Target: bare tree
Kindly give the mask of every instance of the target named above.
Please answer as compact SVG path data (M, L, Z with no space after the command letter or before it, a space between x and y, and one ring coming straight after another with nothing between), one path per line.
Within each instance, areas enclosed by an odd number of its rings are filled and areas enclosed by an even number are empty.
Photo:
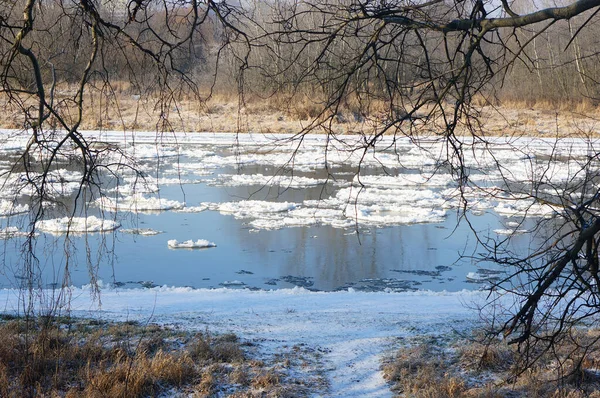
M574 168L560 184L547 176L559 155L556 151L546 159L531 158L528 183L515 179L495 157L494 144L481 121L481 104L494 105L499 87L509 80L520 82L516 69L539 71L544 60L551 71L545 81L541 73L534 79L546 86L553 78L555 64L571 64L576 73L558 78L566 97L574 81L588 89L585 94L592 97L597 90L597 55L583 36L594 29L600 9L600 0L576 0L561 6L544 8L533 5L521 12L510 0L285 0L269 2L258 7L251 2L129 0L9 0L0 4L0 92L22 116L20 128L30 139L10 171L23 176L20 181L33 188L35 202L25 260L25 272L33 282L36 260L33 249L36 223L44 216L53 200L50 181L61 160L69 159L81 169L80 188L67 211L71 215L78 214L95 195L100 173L135 167L129 160L104 156L116 148L88 141L80 131L93 91L109 96L125 75L134 88L131 93L152 92L159 98L158 132L169 131L172 105L184 93L201 100L197 83L192 77L193 63L207 55L201 43L211 36L215 67L206 69L217 73L224 54L238 72L236 82L242 93L261 82L248 76L262 77L261 91L310 94L321 101L318 114L294 138L298 140L311 131L325 131L332 146L340 138L334 126L344 119L343 110L352 108L354 120L367 126L360 140L347 149L365 154L379 151L381 139L407 137L420 146L433 140L442 145L438 166L451 172L459 185L462 221L469 223L470 193L473 189L493 197L530 199L529 212L543 205L556 209L551 228L539 227L538 231L552 231L526 254L512 249L509 239L498 241L478 233L479 259L506 265L511 274L493 288L516 296L516 305L503 315L498 330L531 353L550 349L578 325L597 315L599 298L598 245L600 238L600 219L598 215L598 154L591 140L587 153L571 160ZM491 158L505 185L492 191L470 178L480 156ZM568 34L566 40L556 42L548 32L560 24ZM543 39L547 45L546 61L540 53ZM557 57L571 54L571 61Z
M498 93L508 80L513 86L538 81L556 88L557 59L559 52L563 63L573 65L575 72L560 78L567 99L577 92L570 85L583 83L587 97L598 90L585 63L598 61L598 51L583 36L597 27L600 4L598 0L571 1L562 6L543 8L533 3L521 13L510 1L453 0L411 1L291 0L274 3L275 17L270 24L262 24L251 44L257 48L270 50L270 57L278 61L276 70L267 69L250 56L250 68L275 82L282 75L289 77L283 90L319 92L321 112L295 139L313 131L326 131L330 143L341 141L348 145L335 127L349 103L358 103L356 120L368 124L359 140L348 149L366 154L380 151L383 138L401 139L407 137L422 146L434 140L445 148L438 159L440 167L452 173L460 188L462 222L470 223L471 192L509 200L528 199L530 204L524 212L534 213L538 205L553 208L551 220L541 220L533 234L538 238L537 243L524 252L512 248L510 238L498 241L474 229L478 244L476 259L504 265L509 276L493 286L493 291L509 293L515 303L495 319L493 334L500 332L526 351L529 360L554 349L579 326L596 317L599 311L600 287L598 248L600 241L600 220L598 212L598 150L590 140L585 154L568 153L569 175L558 183L550 177L559 157L557 140L549 158L529 158L527 182L515 177L495 156L495 141L486 131L481 119L482 105L494 106ZM491 190L471 178L481 156L490 157L505 184ZM546 58L540 56L540 40L548 44ZM531 154L515 143L512 148L527 157ZM375 103L379 112L370 111ZM542 81L542 73L551 78Z

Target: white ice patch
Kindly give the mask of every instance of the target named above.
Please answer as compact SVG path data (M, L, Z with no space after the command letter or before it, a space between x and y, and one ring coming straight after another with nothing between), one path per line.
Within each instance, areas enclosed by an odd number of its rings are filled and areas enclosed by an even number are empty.
M102 208L115 211L145 212L150 211L162 211L174 209L182 209L185 205L185 204L175 200L169 200L164 198L148 197L139 194L134 195L121 198L112 198L104 196L96 200L96 203Z
M68 196L76 192L82 188L81 183L83 176L80 172L63 169L50 171L46 176L32 172L28 174L24 173L6 173L0 177L0 185L3 189L0 193L0 197L9 199L13 199L22 195L35 196L39 195L39 190L44 189L44 194L53 198L58 198L62 196Z
M303 188L317 186L328 182L324 179L318 179L307 177L282 175L270 176L259 174L254 174L250 175L221 175L217 178L209 181L208 184L215 186L249 186L253 185L266 186L280 186L286 188Z
M24 237L29 236L29 233L24 231L20 231L18 227L12 226L11 226L1 229L0 230L0 239L9 239L15 237Z
M368 187L381 188L393 188L417 186L438 187L445 187L454 183L453 177L449 174L435 174L431 175L414 173L416 174L403 174L396 176L379 175L357 176L353 179L353 184L358 186L363 185Z
M0 217L5 217L18 214L25 213L29 211L29 205L25 204L17 204L12 201L8 200L0 199Z
M122 233L145 236L152 236L164 233L163 231L156 230L149 228L136 228L132 229L120 229L119 231Z
M532 199L521 199L513 201L505 200L499 201L498 205L493 209L497 214L509 217L543 217L550 218L559 213L561 209L556 208L548 204L543 204L537 203Z
M210 207L207 205L201 205L199 206L187 206L180 209L176 209L175 212L186 213L199 213L204 211L208 209Z
M38 222L37 226L40 231L54 234L71 233L84 233L105 232L117 229L120 225L117 221L101 219L94 216L90 216L88 217L65 217L56 219L44 220Z
M499 235L510 235L508 236L522 234L529 232L525 229L495 229L492 231Z
M253 217L259 214L263 214L287 212L291 210L296 209L299 205L295 203L281 202L273 202L253 200L242 200L244 201L219 203L202 203L201 206L205 206L209 209L218 211L225 214L230 214L237 218L248 218Z
M206 240L200 239L196 241L190 240L180 242L174 239L167 242L169 248L174 249L200 249L216 247L216 244L212 242Z
M138 159L153 159L169 157L175 157L181 154L176 146L168 144L137 144L126 148L126 153L131 156ZM155 137L156 140L159 140L160 138Z

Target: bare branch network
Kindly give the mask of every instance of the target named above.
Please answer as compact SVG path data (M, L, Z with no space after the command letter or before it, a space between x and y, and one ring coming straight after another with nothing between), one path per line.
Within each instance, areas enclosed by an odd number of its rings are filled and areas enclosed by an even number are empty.
M461 192L463 222L469 223L470 191L477 190L491 197L529 198L533 206L544 204L558 209L552 220L541 220L535 234L550 232L525 254L512 250L509 239L498 242L474 230L480 251L473 257L506 265L510 275L493 289L516 296L516 306L503 314L497 329L538 356L536 346L548 351L573 329L598 315L600 295L598 248L600 242L599 161L594 141L589 139L589 153L569 161L577 167L565 182L546 179L558 156L559 140L551 157L531 159L532 171L528 183L516 182L495 157L493 140L485 127L483 110L495 107L501 99L530 99L541 93L552 102L579 100L597 105L600 98L600 75L598 50L600 0L569 1L550 8L537 7L538 2L476 0L386 1L333 0L213 1L178 0L4 0L0 6L0 91L10 108L18 110L20 131L31 139L10 172L25 174L24 182L36 190L30 237L24 258L33 290L36 260L33 250L36 223L48 212L48 179L60 159L71 159L82 171L80 194L65 211L74 216L98 194L99 174L137 168L131 159L106 156L118 149L87 141L79 130L93 108L108 109L109 102L121 113L117 93L155 97L157 141L163 132L173 131L172 119L177 117L176 104L185 99L203 100L223 86L239 95L240 114L247 100L274 98L291 107L307 99L316 106L304 128L291 138L300 141L309 132L327 133L328 150L340 146L365 155L379 151L382 138L404 138L424 147L433 140L442 144L437 169L451 172ZM484 151L505 183L493 189L474 183L469 177L477 165L476 151ZM349 144L338 128L349 120L360 125L360 140ZM108 111L100 111L98 126Z

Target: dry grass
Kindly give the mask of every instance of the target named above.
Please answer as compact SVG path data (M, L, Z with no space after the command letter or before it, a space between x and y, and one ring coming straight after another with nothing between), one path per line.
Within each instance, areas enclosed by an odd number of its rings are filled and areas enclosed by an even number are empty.
M206 332L193 334L185 332L179 332L154 325L139 325L135 323L121 323L111 324L93 321L65 319L45 320L39 319L31 320L16 319L0 321L0 397L118 397L129 398L155 396L163 394L205 397L217 394L227 396L303 396L309 394L308 388L297 388L301 383L280 370L274 371L273 366L250 358L241 341L233 334L215 335ZM282 394L282 391L292 391L291 395Z
M174 131L219 132L297 133L315 121L327 119L327 127L340 134L346 133L369 132L396 117L389 109L389 103L373 97L366 100L356 97L346 99L339 109L322 112L327 99L316 94L297 93L293 97L280 94L264 98L254 95L246 95L242 102L235 92L205 93L203 101L183 93L160 99L152 94L135 92L129 83L116 82L109 91L105 85L86 91L82 129L93 129L170 132ZM492 136L537 135L549 137L578 136L596 134L600 111L596 104L587 100L557 103L540 100L535 103L513 99L501 101L477 96L472 103L480 112L477 122L464 120L457 125L456 134L469 134L469 125L480 125L483 130L477 133ZM0 106L4 112L0 127L17 129L27 127L23 109L35 105L32 97L19 105L0 95ZM72 101L73 89L67 86L57 88L56 101L61 104L61 112L72 118L77 113ZM430 129L425 129L415 125L411 133L438 134L444 126L432 119ZM50 120L48 125L60 127L55 120ZM426 107L421 109L421 113L429 112ZM324 131L315 128L314 132Z
M393 385L392 389L400 396L420 398L475 397L528 397L541 398L545 397L564 398L600 397L600 377L597 373L600 355L597 349L585 350L579 348L595 341L593 331L575 333L570 341L561 341L555 352L540 352L540 359L525 369L522 356L518 352L516 348L499 341L489 344L461 341L452 346L429 342L403 348L383 366L384 377ZM581 368L575 366L576 358L582 358Z

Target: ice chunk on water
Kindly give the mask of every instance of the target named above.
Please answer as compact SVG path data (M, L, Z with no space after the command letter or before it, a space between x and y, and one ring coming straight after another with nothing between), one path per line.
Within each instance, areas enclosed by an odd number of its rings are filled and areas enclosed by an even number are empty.
M187 206L180 209L176 209L175 211L177 212L184 213L198 213L207 210L209 207L206 205L201 205L199 206L193 206L187 207Z
M156 230L149 228L136 228L132 229L120 229L120 232L129 234L145 236L152 236L156 235L161 234L164 232L162 231Z
M0 217L3 217L23 213L29 212L29 206L26 204L15 204L13 201L2 199L0 201Z
M87 233L111 231L117 229L120 225L117 221L101 219L95 216L90 216L88 217L66 217L40 221L37 226L40 231L60 234L69 232L74 233Z
M501 200L494 209L495 212L501 215L511 217L551 217L558 213L560 209L558 209L548 204L535 203L533 199L521 199L513 201L507 201Z
M25 237L29 235L29 233L24 231L20 231L17 227L13 226L10 226L3 229L0 229L0 239L7 239L15 237Z
M260 174L253 174L251 175L221 175L217 178L209 181L209 185L218 186L248 186L252 185L269 186L279 186L287 188L303 188L317 186L326 183L327 180L307 177L281 175L271 176Z
M494 229L494 232L499 235L511 235L522 234L528 232L526 229Z
M200 239L194 242L193 240L189 240L182 242L172 239L167 242L169 248L175 249L179 248L192 249L196 249L209 248L216 247L216 244L203 239Z
M403 187L420 186L445 187L454 183L454 179L452 175L443 173L430 175L413 173L414 174L401 174L397 176L377 175L356 176L353 181L353 185L362 185L370 187L381 188Z
M202 203L201 206L205 206L211 210L216 210L222 213L231 214L238 218L252 217L261 213L274 213L287 212L297 208L300 206L296 203L284 202L273 202L254 200L244 200L236 202L212 203Z
M164 198L152 197L146 197L140 194L133 195L122 198L110 198L105 196L98 199L96 202L102 208L115 211L117 210L122 211L138 212L151 211L160 211L183 208L185 204L175 200L169 200Z

